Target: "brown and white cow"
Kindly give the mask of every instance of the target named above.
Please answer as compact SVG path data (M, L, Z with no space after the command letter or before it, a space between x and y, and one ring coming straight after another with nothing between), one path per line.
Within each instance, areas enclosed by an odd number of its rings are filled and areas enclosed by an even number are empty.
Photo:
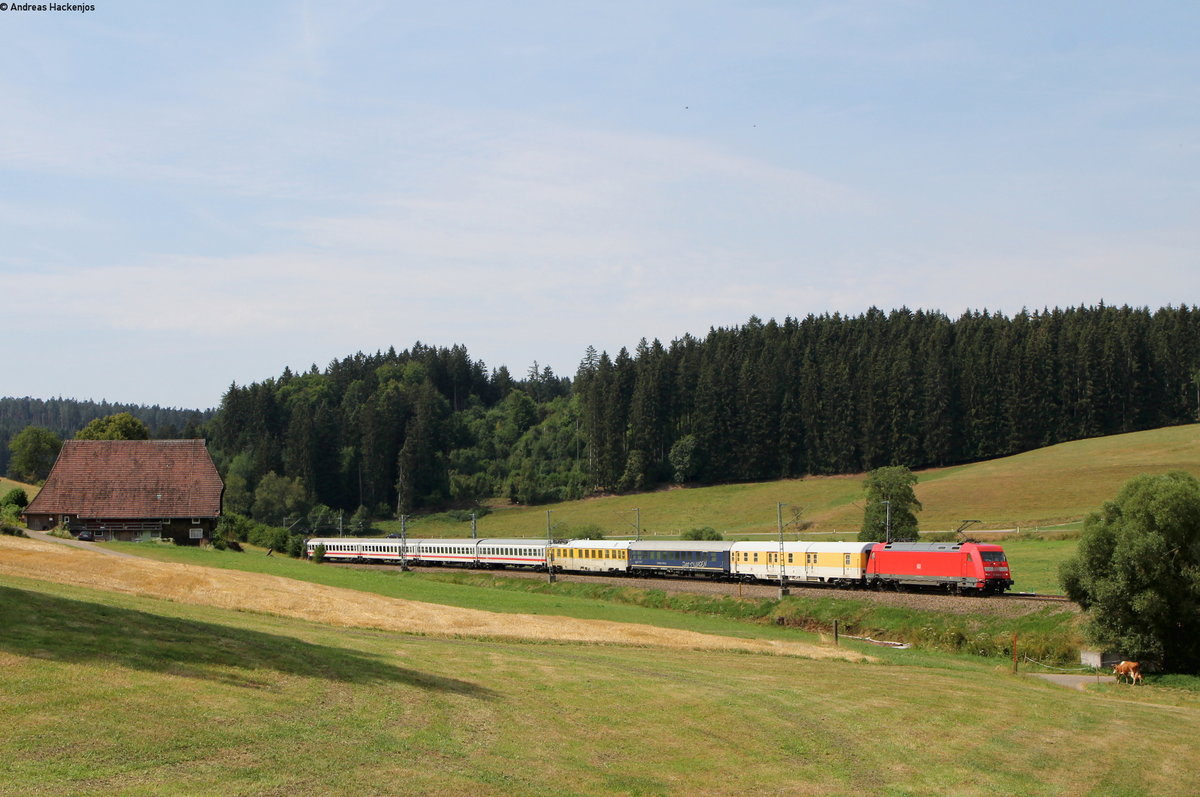
M1131 685L1141 684L1142 680L1142 674L1139 662L1122 661L1114 666L1113 673L1116 675L1118 683L1122 682L1124 678L1128 678Z

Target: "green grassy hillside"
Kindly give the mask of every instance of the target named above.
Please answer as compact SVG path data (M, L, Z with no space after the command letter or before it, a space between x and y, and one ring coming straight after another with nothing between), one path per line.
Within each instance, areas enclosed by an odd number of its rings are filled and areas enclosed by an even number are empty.
M6 478L0 477L0 495L7 493L10 489L19 488L24 489L29 499L31 499L40 491L40 487L19 482Z
M1124 482L1136 475L1181 469L1200 476L1200 424L1072 442L997 460L950 468L921 471L916 491L925 509L918 515L922 530L953 530L965 519L979 519L978 529L1036 528L1078 521L1113 497ZM692 527L711 526L729 537L773 532L777 526L777 503L786 503L785 520L790 519L790 507L804 506L804 516L814 523L811 533L856 532L862 519L862 474L695 488L676 488L648 494L603 497L539 507L500 507L478 521L481 536L544 536L548 512L558 531L594 526L610 536L632 535L638 508L644 534L673 536ZM469 536L469 524L417 521L411 527L413 535ZM395 530L399 524L384 524L387 530Z

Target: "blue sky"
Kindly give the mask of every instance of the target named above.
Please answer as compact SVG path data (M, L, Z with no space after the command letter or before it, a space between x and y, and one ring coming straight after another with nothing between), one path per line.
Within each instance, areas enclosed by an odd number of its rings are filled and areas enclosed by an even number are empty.
M522 374L535 361L571 376L588 345L607 351L765 318L909 306L948 313L1105 303L1156 307L1198 303L1200 239L1200 6L1187 3L744 2L146 3L96 0L90 12L0 11L0 276L8 311L9 366L0 376L0 395L88 398L187 407L214 407L227 387L390 346L464 344L475 359Z

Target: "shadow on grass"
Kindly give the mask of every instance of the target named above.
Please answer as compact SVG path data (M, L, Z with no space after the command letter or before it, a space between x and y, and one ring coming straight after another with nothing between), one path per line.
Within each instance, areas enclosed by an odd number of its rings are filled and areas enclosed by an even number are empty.
M305 642L294 638L203 622L175 618L20 589L0 586L0 651L30 657L101 666L109 664L179 676L218 681L244 687L265 688L273 683L257 674L268 669L283 674L360 684L397 683L425 689L486 698L494 697L493 691L465 681L432 675L388 664L369 654Z

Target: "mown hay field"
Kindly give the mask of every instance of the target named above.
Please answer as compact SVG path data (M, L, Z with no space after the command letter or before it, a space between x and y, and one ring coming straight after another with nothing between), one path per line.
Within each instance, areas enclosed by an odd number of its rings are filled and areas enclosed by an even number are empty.
M897 651L855 660L755 654L736 649L446 636L442 626L407 633L341 625L250 609L235 611L177 593L171 599L0 573L0 745L0 794L373 794L584 795L953 793L958 794L1193 794L1200 788L1200 702L1193 693L1151 687L1086 693L1055 687L976 659ZM270 595L281 589L270 576L243 572ZM327 593L314 590L308 603L322 605ZM379 599L362 595L365 611Z
M472 608L447 606L365 593L266 574L147 560L138 557L114 556L55 543L0 537L0 576L32 578L141 596L236 610L263 612L329 624L444 636L474 636L546 641L742 650L813 657L861 658L860 654L796 641L736 638L630 623L619 623L602 620L491 612Z

